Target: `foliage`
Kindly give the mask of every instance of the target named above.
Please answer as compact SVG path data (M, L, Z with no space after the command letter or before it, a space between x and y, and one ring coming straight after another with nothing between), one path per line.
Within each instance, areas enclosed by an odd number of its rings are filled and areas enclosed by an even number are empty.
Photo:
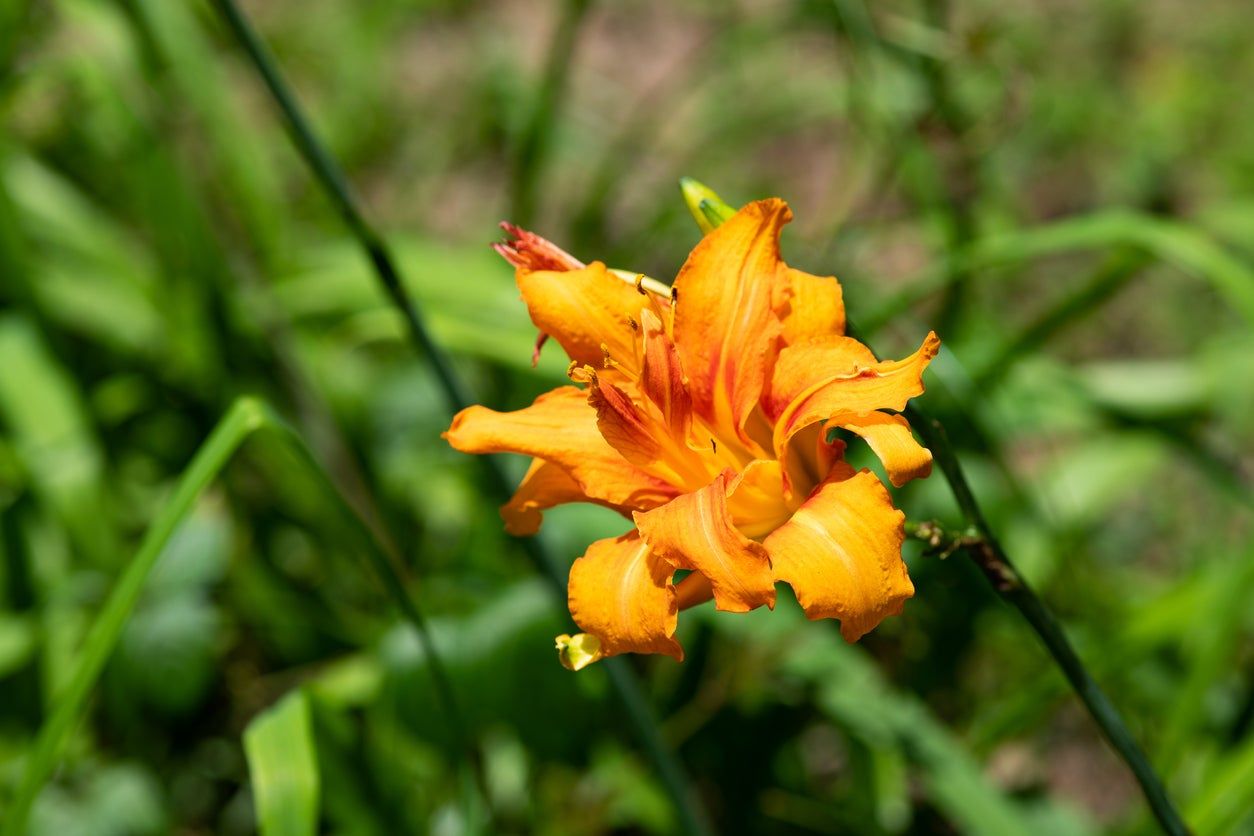
M934 326L947 346L930 373L927 409L943 419L1005 548L1060 615L1085 661L1128 719L1197 833L1235 833L1254 824L1254 612L1250 608L1254 373L1253 124L1234 104L1234 84L1252 73L1249 14L1230 0L1180 6L1103 2L1021 9L979 0L951 4L800 0L778 3L332 3L249 3L259 26L369 210L381 222L439 342L481 402L512 409L563 379L556 350L529 365L534 336L506 267L485 245L508 216L575 252L668 280L699 234L674 183L690 173L736 201L779 193L800 218L786 234L792 264L841 277L852 316L884 356L905 354ZM438 438L449 418L436 381L330 204L309 178L252 72L208 3L3 0L0 12L0 822L13 809L32 764L58 768L33 805L30 833L307 832L311 811L333 833L459 832L491 811L494 833L675 832L676 813L599 665L573 676L555 663L551 637L570 628L564 609L502 529L482 471ZM697 615L680 628L689 659L634 662L667 743L679 754L719 831L851 833L1148 833L1145 805L1029 631L966 561L910 554L917 595L902 614L853 647L785 602L772 618ZM566 562L625 523L599 508L551 511L542 538ZM264 401L293 426L229 451L205 442L234 415L270 415ZM900 493L910 518L960 522L944 482L936 477ZM364 553L398 556L407 592L428 618L428 647L370 561ZM472 749L468 752L431 675L440 660Z

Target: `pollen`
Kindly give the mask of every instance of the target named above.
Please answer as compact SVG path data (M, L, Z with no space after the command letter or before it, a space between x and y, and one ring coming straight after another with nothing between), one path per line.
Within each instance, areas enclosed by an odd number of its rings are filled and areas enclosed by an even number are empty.
M568 376L573 382L581 384L595 384L597 380L597 373L595 369L587 365L582 365L572 360L567 372Z

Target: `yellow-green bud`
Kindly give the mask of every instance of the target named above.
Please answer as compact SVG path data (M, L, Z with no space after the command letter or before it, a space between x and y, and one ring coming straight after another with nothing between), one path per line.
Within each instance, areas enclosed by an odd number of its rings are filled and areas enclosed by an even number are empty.
M556 637L556 647L561 664L566 668L575 672L602 658L600 642L597 637L589 634L581 633L574 636L564 634Z
M708 233L719 226L735 214L735 209L726 203L709 187L691 177L682 177L679 182L687 207L704 234Z

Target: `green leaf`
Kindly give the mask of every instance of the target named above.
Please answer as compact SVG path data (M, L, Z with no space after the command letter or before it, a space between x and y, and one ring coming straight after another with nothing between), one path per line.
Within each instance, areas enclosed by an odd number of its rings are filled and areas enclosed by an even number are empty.
M244 744L253 791L257 822L262 836L306 836L317 832L320 786L315 746L313 740L308 697L303 690L297 690L254 719L244 732Z
M977 241L937 270L931 270L908 284L907 288L869 317L860 317L859 321L868 332L872 332L927 296L947 286L960 276L981 269L1014 264L1069 252L1128 247L1140 249L1194 277L1207 283L1248 323L1254 323L1254 270L1204 233L1184 224L1124 210L1112 210L1062 220L1032 228L994 235Z
M34 653L37 640L35 626L28 615L0 612L0 678L6 677L26 664Z
M1207 834L1230 834L1249 832L1240 826L1254 818L1254 737L1247 737L1245 741L1210 771L1202 785L1204 789L1188 806L1188 819L1199 836Z
M775 648L777 669L813 689L815 703L830 720L873 750L898 752L918 771L929 798L962 833L997 835L1059 833L1058 824L1065 821L1065 832L1080 834L1091 832L1085 822L1063 809L1051 806L1035 810L1007 797L991 783L965 745L948 730L921 699L894 689L866 654L844 642L838 634L802 620L802 612L793 604L783 599L768 618L756 613L743 618L712 620L719 630L737 635L742 642L751 634L756 642L768 642ZM877 782L888 777L884 801L892 806L892 782L901 779L876 775Z
M449 725L461 731L460 717L420 613L392 569L387 557L369 529L351 509L294 430L284 423L264 402L242 397L219 423L183 473L174 492L150 526L139 549L115 585L92 627L67 684L56 696L55 707L40 731L0 833L11 836L23 833L31 805L57 763L64 740L81 715L104 666L113 653L153 569L171 537L190 512L197 497L210 484L244 441L260 430L267 430L290 456L289 461L303 468L331 504L344 526L354 529L368 560L408 622L416 629L428 655L428 668Z
M18 313L0 314L0 356L3 360L3 372L0 376L0 421L11 434L14 447L41 500L53 509L70 533L79 552L100 565L108 565L114 549L113 536L103 502L104 456L93 432L78 384L47 347L42 334L32 321Z

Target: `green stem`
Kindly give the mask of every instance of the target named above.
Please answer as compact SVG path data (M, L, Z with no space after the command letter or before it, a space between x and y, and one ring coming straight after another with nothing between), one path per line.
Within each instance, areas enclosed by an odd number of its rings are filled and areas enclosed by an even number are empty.
M452 412L465 408L473 401L428 330L383 239L366 220L352 196L343 173L313 131L269 51L233 0L212 0L218 11L262 78L284 117L286 127L300 154L367 255L389 299L405 318L410 338L432 366ZM631 669L622 659L614 658L601 663L610 670L610 680L675 807L684 832L697 834L712 833L710 824L680 763L664 742L656 720ZM564 600L567 570L536 537L519 540L525 552ZM496 495L505 499L512 493L511 482L500 462L492 456L477 457L484 463L490 485ZM586 0L570 0L573 8Z
M215 6L263 79L280 110L290 137L338 212L367 255L388 297L404 317L410 336L428 358L450 400L459 408L470 403L469 395L442 355L422 320L403 282L385 242L362 215L340 168L317 137L286 83L269 51L233 0L212 0Z
M1170 800L1162 782L1117 710L1089 673L1066 637L1058 621L1015 568L992 532L977 502L941 423L929 417L916 407L909 407L906 412L912 426L931 450L954 495L968 528L960 534L948 534L929 524L913 527L911 533L934 548L962 549L970 556L1002 598L1017 608L1037 634L1084 704L1104 735L1135 776L1152 811L1165 833L1180 836L1188 833L1188 829Z
M199 497L245 441L261 430L271 431L289 452L306 466L319 487L332 502L338 515L363 545L366 555L402 614L418 634L427 656L436 694L453 727L454 736L469 752L469 740L450 684L419 609L403 585L375 537L334 486L298 435L263 402L246 397L237 401L198 450L175 489L147 531L138 551L125 569L88 632L75 669L67 685L58 695L51 715L40 730L0 836L21 836L32 805L57 763L66 737L84 712L89 697L138 602L146 582L171 537Z

